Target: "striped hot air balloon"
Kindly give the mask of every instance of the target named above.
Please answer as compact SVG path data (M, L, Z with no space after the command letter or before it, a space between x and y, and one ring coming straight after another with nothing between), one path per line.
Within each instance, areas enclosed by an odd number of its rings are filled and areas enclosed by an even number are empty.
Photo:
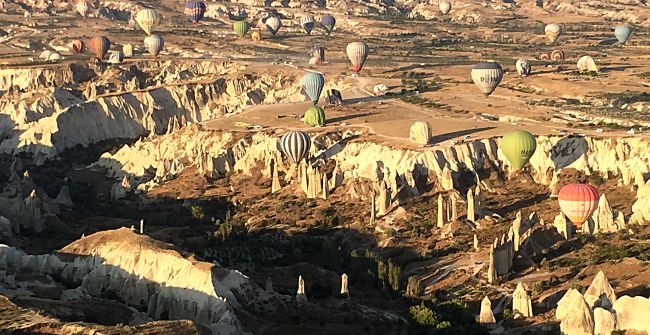
M310 49L309 56L311 57L315 57L319 59L324 62L325 60L325 50L323 47L315 46L314 47Z
M598 207L599 193L593 186L586 184L570 184L563 187L560 191L558 197L560 207L562 211L578 228L582 226Z
M111 44L109 38L102 36L98 37L94 37L86 43L87 48L95 54L96 58L100 60L104 58L109 49Z
M555 49L557 50L553 50L550 55L550 59L554 61L560 61L564 59L565 57L565 55L563 51L559 49Z
M440 12L444 15L447 15L450 11L452 7L452 5L450 1L445 0L441 0L440 2L439 0L439 8Z
M500 144L500 148L515 170L519 170L522 169L532 156L536 150L536 139L532 134L526 131L512 131L505 134L502 139Z
M188 1L185 5L184 13L192 23L197 24L204 16L206 9L206 4L202 1Z
M155 34L150 36L149 36L144 39L144 43L148 52L153 56L156 57L158 56L164 47L164 39L160 36Z
M77 3L76 8L79 13L82 17L86 17L90 14L91 10L91 8L89 4L88 4L86 0L79 0Z
M531 71L531 66L530 61L522 59L518 59L516 63L516 69L518 73L521 77L525 77L530 75Z
M561 34L562 33L562 29L560 25L558 24L547 24L545 28L545 35L550 42L551 44L555 43Z
M324 15L321 19L321 24L324 28L326 30L327 34L330 34L333 30L336 23L336 20L334 16L330 15Z
M69 47L70 51L74 54L78 54L83 52L83 49L84 45L83 41L76 39L78 40L73 40L69 45Z
M300 131L290 131L282 136L279 141L279 147L281 152L288 157L290 161L297 165L299 164L301 160L307 156L309 152L311 144L311 140L309 136L306 132Z
M275 16L270 16L272 17L268 17L265 21L265 24L270 33L274 36L276 35L276 34L282 26L282 22L281 19Z
M361 41L356 41L358 42L353 42L349 43L346 47L346 51L347 55L351 62L353 66L353 71L360 72L368 56L369 52L369 48L366 43Z
M306 34L309 35L313 29L315 24L315 20L314 16L310 15L305 15L307 16L303 16L300 23Z
M108 63L113 64L120 64L123 62L124 58L123 52L119 50L117 51L111 52L110 57L109 55Z
M139 11L136 15L135 19L136 23L140 26L147 35L151 35L156 27L160 22L160 18L156 11L152 9L144 9Z
M233 24L233 28L235 32L239 37L243 37L247 34L250 29L250 25L247 21L243 20L241 21L237 21Z
M314 105L317 103L322 92L325 83L325 79L323 75L319 73L313 72L308 72L303 75L301 80L301 84L303 89L308 96L311 100Z
M542 60L550 60L550 54L548 53L542 53L539 55L539 59Z
M496 89L503 77L503 70L499 64L495 62L483 62L477 64L472 68L471 72L471 76L474 83L481 91L484 95L489 96Z
M320 107L316 106L312 106L307 109L304 116L304 124L314 127L320 127L325 125L326 119L324 109Z

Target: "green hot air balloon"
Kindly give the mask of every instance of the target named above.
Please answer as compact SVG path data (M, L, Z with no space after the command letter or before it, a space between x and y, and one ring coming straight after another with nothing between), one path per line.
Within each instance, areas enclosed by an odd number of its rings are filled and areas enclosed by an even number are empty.
M527 163L534 153L536 149L536 139L532 134L526 131L511 131L504 135L501 141L501 149L515 170L520 170Z
M631 26L627 25L620 25L615 28L615 36L621 45L622 44L623 44L629 39L633 32L633 28Z
M319 127L325 125L325 113L323 108L314 106L308 108L304 116L304 124L314 127Z
M247 21L243 20L241 21L237 21L233 24L233 28L236 34L240 37L245 37L248 32L250 28L250 24Z
M325 79L323 75L319 73L313 72L308 72L304 74L301 80L301 84L303 89L308 96L311 100L314 105L317 103L322 92L325 83Z

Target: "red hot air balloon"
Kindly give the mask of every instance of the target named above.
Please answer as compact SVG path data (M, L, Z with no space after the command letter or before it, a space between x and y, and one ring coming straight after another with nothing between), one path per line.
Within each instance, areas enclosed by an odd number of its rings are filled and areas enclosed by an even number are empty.
M598 191L593 186L586 184L570 184L563 187L560 191L558 196L560 208L565 215L579 228L583 225L598 207L599 195Z
M94 37L87 42L87 48L94 53L96 57L100 60L105 56L108 51L110 47L110 41L107 37L102 36L98 37Z

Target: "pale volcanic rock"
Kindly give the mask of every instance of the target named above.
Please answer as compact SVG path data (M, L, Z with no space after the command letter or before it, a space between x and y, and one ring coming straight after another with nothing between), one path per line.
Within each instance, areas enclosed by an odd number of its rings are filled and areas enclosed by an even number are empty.
M630 219L630 223L643 224L650 223L650 179L643 184L643 185L638 188L637 193L637 199L632 208L633 214Z
M524 284L520 282L517 285L512 297L513 305L512 310L517 311L524 317L532 317L533 315L532 307L532 303Z
M482 301L479 316L479 324L489 327L493 327L496 325L496 321L492 311L490 299L486 296Z
M578 335L593 335L594 323L589 307L580 292L574 289L569 289L559 302L557 303L556 318L561 321L560 326L561 331L565 334Z
M567 220L565 215L561 212L555 217L554 222L554 226L557 230L559 234L563 236L568 240L572 239L573 235L573 229L572 231L573 226L571 222Z
M640 297L642 296L633 297L627 296L623 296L615 301L613 308L616 312L618 327L621 330L633 330L650 332L650 322L648 322L648 315L650 315L650 298Z
M611 334L612 331L617 330L616 315L615 313L600 307L598 307L593 310L594 326L594 334Z
M590 285L584 294L584 298L586 302L590 308L601 307L609 310L616 301L617 300L615 291L614 290L609 283L608 279L602 271L599 271L592 281Z

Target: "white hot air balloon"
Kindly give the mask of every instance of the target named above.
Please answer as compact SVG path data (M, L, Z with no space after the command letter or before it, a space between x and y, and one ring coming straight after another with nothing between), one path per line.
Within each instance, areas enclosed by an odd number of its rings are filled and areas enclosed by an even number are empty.
M502 67L498 63L494 62L484 62L476 64L471 71L471 76L474 83L481 91L484 95L488 96L495 90L502 79L504 73Z
M547 24L544 31L545 35L550 42L551 44L555 43L561 34L562 33L562 29L560 25L558 24Z
M346 46L346 53L351 62L353 66L353 70L358 73L360 72L367 58L369 53L369 49L368 45L364 42L359 41L350 43Z
M282 26L282 22L281 19L275 16L270 16L272 17L268 17L265 21L265 24L270 33L274 36L276 35L276 34Z
M122 51L124 55L124 57L133 57L133 45L131 44L124 44L122 47Z
M164 40L161 36L154 34L149 36L148 36L144 39L144 43L147 50L152 56L157 57L160 53L162 50L164 46Z
M516 69L518 73L521 77L525 77L530 75L531 71L531 66L530 61L522 59L518 59L516 63Z
M111 53L109 57L108 63L113 64L119 64L123 62L124 58L123 54L122 52L118 50Z
M156 27L160 22L160 18L156 11L152 9L144 9L139 11L136 15L135 19L136 23L140 26L147 35L151 35Z
M427 122L419 121L412 124L410 128L409 137L410 141L422 145L426 145L430 142L432 135L432 130L431 125Z
M599 70L594 60L591 56L585 55L580 58L577 63L577 67L579 71L584 72L596 72Z
M285 154L294 164L298 165L302 159L308 155L310 148L311 144L311 140L309 136L306 132L300 131L290 131L282 136L279 141L278 145L281 152Z
M439 0L439 8L440 12L444 15L447 15L450 11L452 7L452 5L450 1L445 0L441 0L440 2Z
M315 25L315 19L313 15L305 15L307 16L303 16L300 23L304 30L307 35L310 35L311 31L312 31Z

